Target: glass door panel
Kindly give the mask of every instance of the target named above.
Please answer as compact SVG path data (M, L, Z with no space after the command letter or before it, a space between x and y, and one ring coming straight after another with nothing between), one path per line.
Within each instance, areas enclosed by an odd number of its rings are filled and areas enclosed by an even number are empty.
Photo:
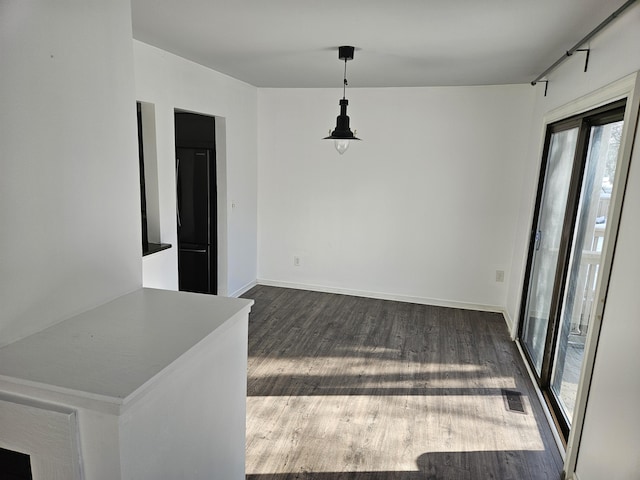
M527 301L520 337L538 375L540 376L544 354L556 271L572 170L579 131L579 127L553 133L549 143L544 183L535 235L535 240Z
M598 287L607 284L611 261L604 258L611 248L603 249L616 236L612 226L617 224L620 213L619 209L610 208L610 197L623 170L618 164L626 100L621 100L548 125L535 213L532 228L520 319L519 340L555 420L560 433L566 442L571 429L585 357L584 349L596 310L600 311Z
M585 168L573 237L572 248L565 284L563 304L561 310L559 331L556 342L555 357L551 374L551 389L559 404L566 421L570 427L576 400L577 389L583 360L585 340L593 310L604 236L606 232L609 201L614 180L623 122L619 121L591 127Z

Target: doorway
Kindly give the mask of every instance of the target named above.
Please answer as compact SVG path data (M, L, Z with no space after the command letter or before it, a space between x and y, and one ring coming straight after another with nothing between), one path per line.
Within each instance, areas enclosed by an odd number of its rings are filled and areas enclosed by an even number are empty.
M568 438L574 415L579 381L582 373L586 339L595 314L597 285L602 282L604 255L603 245L615 217L621 213L613 209L610 200L615 183L625 179L618 178L621 140L626 100L622 100L548 125L546 134L526 271L518 334L521 345L565 442Z

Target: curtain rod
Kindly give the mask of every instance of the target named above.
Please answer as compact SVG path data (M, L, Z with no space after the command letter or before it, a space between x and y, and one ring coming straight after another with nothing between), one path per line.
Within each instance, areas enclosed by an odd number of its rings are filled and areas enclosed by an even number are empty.
M542 73L537 78L531 82L531 85L535 85L539 81L556 68L582 46L624 12L629 7L637 1L635 0L627 0L624 4L589 33L564 54L554 63Z

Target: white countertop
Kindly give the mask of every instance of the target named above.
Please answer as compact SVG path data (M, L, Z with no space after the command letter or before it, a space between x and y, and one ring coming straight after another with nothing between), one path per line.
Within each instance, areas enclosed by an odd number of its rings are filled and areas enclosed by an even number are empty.
M5 384L26 385L30 387L121 404L180 357L217 330L223 330L224 323L239 315L247 315L254 301L250 300L152 289L140 289L13 343L0 348L0 380Z

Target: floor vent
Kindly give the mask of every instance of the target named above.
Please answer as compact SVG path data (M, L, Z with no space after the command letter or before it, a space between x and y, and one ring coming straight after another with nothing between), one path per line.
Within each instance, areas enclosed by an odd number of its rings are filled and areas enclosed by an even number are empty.
M502 389L502 395L505 401L505 408L509 411L520 413L525 413L524 403L523 402L522 395L519 391Z

